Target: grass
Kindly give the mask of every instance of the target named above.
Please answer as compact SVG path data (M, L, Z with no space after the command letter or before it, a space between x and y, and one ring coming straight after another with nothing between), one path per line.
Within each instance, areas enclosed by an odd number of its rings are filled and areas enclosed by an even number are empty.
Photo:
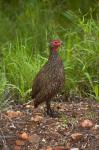
M25 96L30 92L32 84L32 80L33 80L36 74L40 69L40 68L44 63L46 59L47 58L45 58L38 54L34 56L33 56L32 52L33 51L29 52L27 45L20 43L22 42L16 41L15 45L9 44L8 43L8 47L3 49L3 67L4 67L3 72L5 76L6 81L3 83L4 85L3 87L7 89L5 90L9 90L5 92L10 92L10 90L14 89L15 93L14 94L17 92L21 97L21 99L19 99L25 101Z
M77 25L77 30L70 31L70 33L66 33L67 39L67 50L66 61L65 66L68 65L67 74L68 78L67 85L69 85L70 87L67 86L69 90L69 88L72 90L80 95L84 95L89 96L96 98L96 100L99 100L99 73L98 69L99 63L98 58L99 60L99 46L98 42L99 30L98 28L99 24L96 24L93 19L86 21L85 23L85 20L79 20L79 21ZM80 33L79 31L80 28Z
M29 7L22 13L18 16L16 16L16 20L15 24L11 22L8 17L4 16L1 20L2 24L2 29L0 29L0 32L3 37L1 43L1 49L0 56L1 60L0 69L0 81L1 85L0 88L1 102L9 99L13 99L19 102L23 102L29 99L29 94L31 90L32 81L37 73L43 65L47 60L48 54L48 42L52 39L57 38L61 38L64 44L63 51L60 49L59 53L62 57L65 69L66 74L66 78L65 89L68 93L85 97L93 98L99 101L99 22L91 17L87 20L85 16L79 17L69 11L64 13L63 15L65 23L65 19L70 21L72 25L68 28L55 23L52 16L48 18L50 12L46 12L42 19L42 12L43 10L40 4L37 8L33 9L33 6ZM12 31L7 28L13 25ZM1 12L0 16L2 16ZM15 33L15 38L14 36Z

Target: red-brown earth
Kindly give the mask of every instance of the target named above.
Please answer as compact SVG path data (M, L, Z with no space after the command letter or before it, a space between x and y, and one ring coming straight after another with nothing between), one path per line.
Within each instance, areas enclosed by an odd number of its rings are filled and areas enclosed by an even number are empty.
M13 104L4 110L0 112L0 150L99 150L99 103L93 100L83 99L76 100L76 97L75 100L68 101L64 102L52 102L52 108L57 111L59 112L60 116L55 118L52 118L46 115L45 116L44 109L44 104L43 104L36 109L35 110L31 102L20 105Z

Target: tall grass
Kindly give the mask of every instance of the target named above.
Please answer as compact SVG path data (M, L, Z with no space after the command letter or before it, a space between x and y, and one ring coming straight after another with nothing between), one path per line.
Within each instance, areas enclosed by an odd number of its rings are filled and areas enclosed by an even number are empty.
M6 40L3 40L1 46L0 58L2 58L0 61L1 62L0 67L0 82L1 84L0 89L1 101L8 100L6 99L11 99L19 101L23 101L28 100L29 96L27 96L31 90L32 81L37 73L43 65L47 60L48 54L48 42L52 39L56 38L60 38L63 40L64 46L62 47L63 51L60 48L60 56L62 57L65 69L66 74L65 91L71 94L82 96L95 98L99 102L99 22L94 20L91 16L87 21L86 18L77 16L69 11L62 14L64 18L64 23L68 19L71 23L71 27L67 28L53 21L53 15L49 15L50 11L44 10L40 2L38 7L34 7L36 6L27 7L22 14L16 16L16 21L12 29L13 32L9 31L7 32L6 24L4 23L6 31L4 36ZM3 20L9 23L8 26L13 24L9 19L4 17ZM8 38L10 34L11 33L10 39ZM45 11L45 13L41 12Z
M96 98L96 100L99 100L99 58L99 22L96 23L91 17L91 19L86 21L84 18L85 17L81 18L77 17L74 22L74 26L73 30L70 31L65 34L65 37L67 45L67 51L65 65L67 64L67 78L68 78L67 82L67 86L70 91L78 93L81 95L90 96Z
M25 96L31 91L32 81L42 65L43 65L46 60L47 59L43 57L39 54L35 54L33 57L33 52L28 49L26 41L25 43L19 42L21 41L16 41L15 44L11 44L11 42L5 49L4 47L3 52L4 56L3 61L4 72L6 81L5 84L3 83L5 85L5 89L7 93L11 91L8 89L14 89L15 93L14 94L17 92L21 98L20 100L25 100ZM14 98L16 99L15 96Z

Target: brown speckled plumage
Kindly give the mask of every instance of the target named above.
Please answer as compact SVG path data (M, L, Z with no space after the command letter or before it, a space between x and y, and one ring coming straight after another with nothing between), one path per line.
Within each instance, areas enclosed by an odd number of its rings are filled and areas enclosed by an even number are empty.
M64 68L61 60L59 56L58 55L57 51L55 51L53 50L53 46L51 46L50 50L50 54L49 58L47 62L42 68L37 75L33 83L32 90L32 97L34 100L34 106L35 108L39 106L38 105L45 101L47 105L47 113L50 114L51 114L51 110L50 105L51 98L52 98L59 92L60 92L64 85L65 76L64 72Z

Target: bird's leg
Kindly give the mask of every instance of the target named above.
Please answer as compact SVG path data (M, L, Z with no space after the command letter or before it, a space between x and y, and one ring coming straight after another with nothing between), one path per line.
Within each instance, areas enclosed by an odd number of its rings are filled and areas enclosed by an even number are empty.
M51 116L52 118L53 114L50 106L50 101L46 101L47 111L47 115Z
M46 101L47 111L47 115L49 115L51 117L59 117L59 113L51 109L50 105L50 101Z

